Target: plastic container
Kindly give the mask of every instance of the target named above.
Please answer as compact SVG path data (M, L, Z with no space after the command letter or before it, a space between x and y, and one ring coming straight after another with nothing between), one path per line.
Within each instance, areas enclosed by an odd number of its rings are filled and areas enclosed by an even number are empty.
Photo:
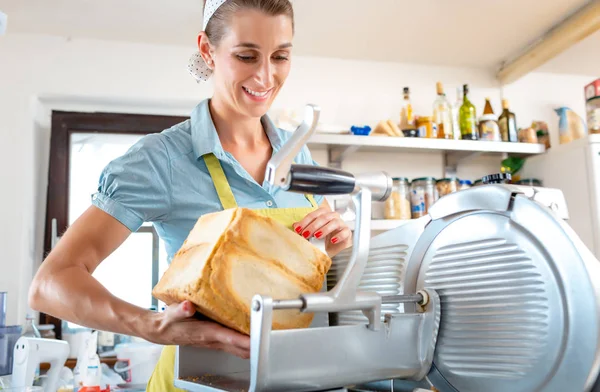
M442 197L448 194L459 191L459 183L458 179L454 178L445 178L437 181L436 186L439 197Z
M359 136L368 136L372 130L371 127L367 126L360 127L358 126L352 126L351 129L352 134Z
M13 361L13 355L14 347L17 341L21 337L22 326L9 326L7 327L0 327L0 376L4 376L12 373Z
M471 181L469 180L459 180L459 185L458 189L459 191L471 188L473 185Z
M411 184L411 196L412 218L414 219L419 218L427 214L430 207L437 199L436 180L432 177L425 177L414 179Z
M385 203L385 213L384 215L385 219L395 219L406 220L411 219L411 213L410 190L408 179L396 177L397 178L393 178L393 185L391 194Z
M162 350L162 346L150 343L129 343L125 344L120 344L115 347L115 350L118 362L114 366L114 370L128 383L137 385L142 384L146 385L150 378L159 359Z

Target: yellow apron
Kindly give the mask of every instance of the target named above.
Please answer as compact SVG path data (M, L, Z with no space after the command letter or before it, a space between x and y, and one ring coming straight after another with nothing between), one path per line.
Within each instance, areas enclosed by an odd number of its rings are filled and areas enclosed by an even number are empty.
M174 367L176 350L175 346L166 346L163 350L161 356L153 373L148 383L147 391L154 392L163 392L184 391L174 387ZM221 203L224 209L234 208L238 206L225 174L219 161L213 154L208 154L203 156L205 162L210 174ZM276 220L291 229L293 224L301 220L308 214L318 208L315 200L312 195L305 195L312 207L286 208L275 208L257 209L253 211Z

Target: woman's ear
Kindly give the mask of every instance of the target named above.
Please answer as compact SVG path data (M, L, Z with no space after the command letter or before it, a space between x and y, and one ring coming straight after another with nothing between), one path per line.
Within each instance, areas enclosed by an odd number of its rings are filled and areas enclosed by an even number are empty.
M211 53L211 46L208 37L205 32L201 32L198 36L197 43L199 52L202 57L209 68L212 69L214 64Z

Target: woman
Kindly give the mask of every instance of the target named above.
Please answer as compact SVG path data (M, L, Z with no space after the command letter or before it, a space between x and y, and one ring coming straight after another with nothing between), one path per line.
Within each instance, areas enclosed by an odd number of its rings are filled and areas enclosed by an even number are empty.
M264 182L265 165L290 135L276 128L266 114L286 79L290 69L294 26L292 6L288 0L208 0L205 9L204 31L198 37L199 52L193 59L189 69L199 80L214 79L214 96L195 107L190 119L158 134L146 136L125 154L108 165L101 176L98 192L93 197L93 205L70 227L39 269L30 290L30 304L32 308L91 328L136 336L166 346L148 388L152 391L173 391L174 345L191 345L225 351L244 358L249 357L249 338L215 323L194 318L195 308L188 302L170 306L164 313L155 313L136 307L113 296L91 276L97 266L145 222L152 222L165 244L170 258L175 254L200 216L207 213L237 206L252 208L285 224L308 240L313 237L325 239L327 252L331 257L351 244L351 232L337 214L333 213L322 197L285 192ZM315 164L305 147L296 159L296 163Z

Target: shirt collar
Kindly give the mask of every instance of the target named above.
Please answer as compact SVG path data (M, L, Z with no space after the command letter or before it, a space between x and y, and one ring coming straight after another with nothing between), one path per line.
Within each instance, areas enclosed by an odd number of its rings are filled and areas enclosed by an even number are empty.
M209 98L199 103L193 111L191 115L191 128L193 149L197 159L208 153L213 153L218 159L226 160L227 156L220 141L213 121L210 113L209 104ZM278 151L282 145L282 140L279 134L279 130L271 120L268 115L264 115L261 119L263 127L271 143L274 153Z

